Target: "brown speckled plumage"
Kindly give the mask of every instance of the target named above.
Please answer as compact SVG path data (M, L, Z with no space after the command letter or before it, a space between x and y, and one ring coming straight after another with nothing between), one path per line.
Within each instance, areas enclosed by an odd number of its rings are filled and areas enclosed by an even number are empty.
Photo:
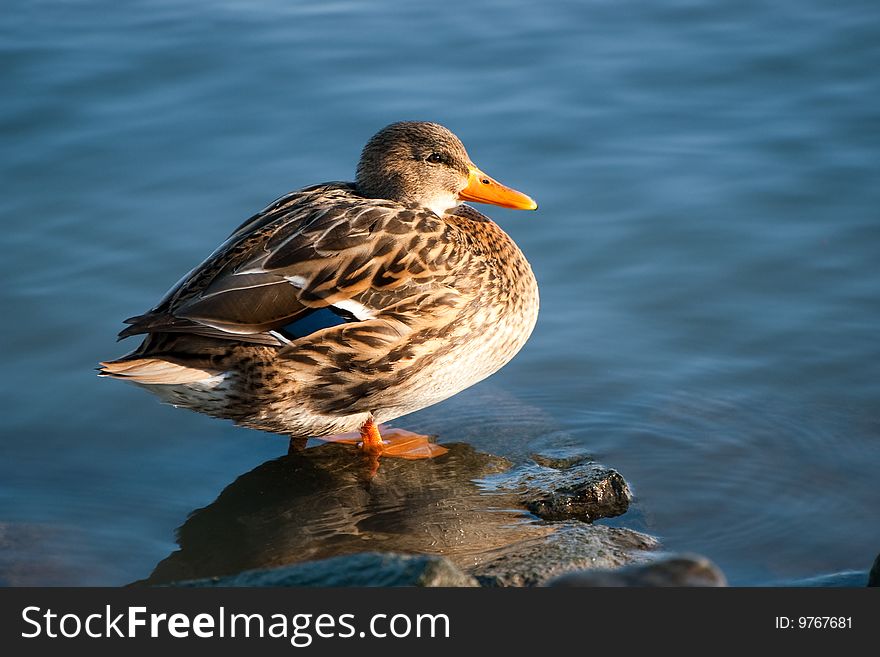
M103 364L102 373L144 385L171 403L232 420L249 427L297 436L321 436L358 430L370 417L381 423L443 400L498 370L519 351L532 331L538 312L538 290L532 271L521 251L494 222L457 199L467 182L468 155L453 134L435 124L392 124L365 147L356 183L327 183L287 194L244 223L210 256L176 285L154 309L130 320L120 336L147 334L140 348L121 359ZM287 328L321 310L333 312L342 323L297 335ZM437 151L449 161L425 160Z

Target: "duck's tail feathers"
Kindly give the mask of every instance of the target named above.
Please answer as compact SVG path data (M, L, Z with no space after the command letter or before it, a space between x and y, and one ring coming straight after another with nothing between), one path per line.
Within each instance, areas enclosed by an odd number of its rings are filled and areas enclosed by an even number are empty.
M181 365L170 361L156 358L124 358L113 361L101 362L98 369L99 375L127 380L133 382L144 384L165 384L169 385L197 383L222 374L220 370L213 370Z

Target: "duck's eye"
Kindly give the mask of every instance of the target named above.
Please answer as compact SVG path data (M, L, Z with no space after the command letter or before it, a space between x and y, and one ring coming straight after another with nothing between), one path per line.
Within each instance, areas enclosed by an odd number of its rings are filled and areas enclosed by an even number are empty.
M433 164L439 164L443 162L443 157L438 153L434 152L429 155L426 159L427 162Z

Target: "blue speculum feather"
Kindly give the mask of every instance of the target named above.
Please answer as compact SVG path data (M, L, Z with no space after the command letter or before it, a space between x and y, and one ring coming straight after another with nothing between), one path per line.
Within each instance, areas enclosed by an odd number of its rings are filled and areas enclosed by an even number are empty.
M322 308L313 311L307 315L298 319L291 323L282 327L281 332L290 339L297 339L311 334L323 329L343 324L350 321L354 321L355 318L348 313L329 308Z

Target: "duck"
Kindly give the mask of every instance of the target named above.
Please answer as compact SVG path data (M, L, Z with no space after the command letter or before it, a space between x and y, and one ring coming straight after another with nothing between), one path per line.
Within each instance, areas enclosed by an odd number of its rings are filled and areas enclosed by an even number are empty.
M137 383L170 404L228 420L249 428L287 435L301 449L310 438L354 444L367 453L414 459L436 457L447 451L430 437L384 424L451 397L498 371L521 350L535 327L539 309L538 285L527 259L511 238L494 222L466 202L535 211L535 200L493 179L473 163L460 139L444 126L434 122L407 121L390 124L374 135L362 150L354 182L326 182L287 193L244 222L200 264L190 271L149 311L127 319L118 339L143 335L141 344L125 356L99 363L99 376Z

